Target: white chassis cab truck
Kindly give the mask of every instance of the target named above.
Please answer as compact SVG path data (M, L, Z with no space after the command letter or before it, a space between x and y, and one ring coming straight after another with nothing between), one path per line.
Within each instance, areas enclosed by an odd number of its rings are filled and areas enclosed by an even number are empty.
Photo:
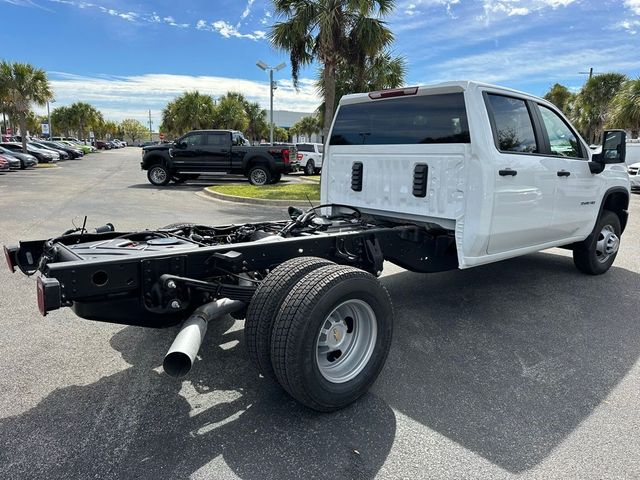
M90 231L84 226L46 240L23 241L4 250L10 270L37 275L37 303L42 314L67 306L84 319L158 328L181 326L163 364L166 374L179 377L187 375L196 357L209 323L226 314L245 320L245 339L250 358L263 375L279 383L287 393L309 408L327 412L347 406L367 391L383 368L391 343L393 312L389 295L378 279L385 260L413 271L427 273L481 265L553 247L571 248L576 268L589 275L604 274L613 264L627 220L629 180L625 164L625 133L620 131L605 131L601 153L594 153L558 109L543 99L512 90L474 82L462 81L345 96L341 100L326 143L321 185L321 204L304 212L290 206L290 220L226 225L203 223L177 223L153 230L117 231L111 223Z

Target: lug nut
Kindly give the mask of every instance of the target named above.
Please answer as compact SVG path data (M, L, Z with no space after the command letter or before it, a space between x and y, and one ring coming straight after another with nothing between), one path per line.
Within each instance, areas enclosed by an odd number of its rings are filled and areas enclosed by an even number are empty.
M166 283L166 287L170 289L174 289L176 288L176 284L175 281L171 280L170 280Z
M181 307L181 305L179 301L177 300L173 300L170 305L172 309L180 309Z

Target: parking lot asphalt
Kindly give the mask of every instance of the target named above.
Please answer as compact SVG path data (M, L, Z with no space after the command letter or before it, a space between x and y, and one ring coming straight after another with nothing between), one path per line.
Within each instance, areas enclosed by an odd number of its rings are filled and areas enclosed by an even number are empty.
M382 280L393 298L396 315L395 336L387 364L373 390L357 403L335 414L318 414L301 407L278 388L256 374L245 351L241 322L226 318L210 326L199 360L184 382L166 376L159 365L177 330L154 330L84 321L64 308L41 318L36 306L35 281L0 267L0 479L101 478L288 479L455 478L640 478L640 195L632 196L629 221L615 265L605 276L589 277L577 272L567 251L553 250L468 270L421 276L387 264ZM285 218L285 208L239 205L202 199L194 194L211 181L159 188L149 185L139 167L140 149L130 148L90 155L81 160L61 162L60 168L16 172L0 176L0 244L53 236L88 218L89 228L111 222L120 230L152 228L183 221L196 221L210 224Z

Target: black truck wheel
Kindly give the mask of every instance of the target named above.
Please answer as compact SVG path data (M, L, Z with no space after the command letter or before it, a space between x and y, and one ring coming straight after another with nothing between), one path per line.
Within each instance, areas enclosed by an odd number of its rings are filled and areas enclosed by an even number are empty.
M305 171L306 175L310 175L309 176L314 174L316 169L315 168L315 164L313 160L309 160L306 165L305 167Z
M621 228L619 217L613 212L607 210L603 210L592 234L573 249L573 257L575 266L584 273L592 275L599 275L605 273L612 265L617 255L620 242Z
M148 171L147 176L150 183L156 186L164 186L168 184L171 179L168 169L164 165L160 164L156 164L151 167Z
M270 183L272 178L271 172L267 166L259 165L253 167L249 170L248 175L249 180L252 185L261 186L266 185Z
M265 377L275 379L272 366L270 353L272 329L274 321L282 302L299 279L311 271L324 266L333 265L330 261L315 257L300 257L286 261L274 269L261 283L254 294L246 313L244 332L246 345L251 361Z
M339 409L353 402L366 393L384 366L391 344L393 321L393 310L388 292L373 275L353 267L333 265L314 269L298 280L284 300L276 318L271 339L271 359L274 372L279 382L290 395L309 408L320 411L331 411Z

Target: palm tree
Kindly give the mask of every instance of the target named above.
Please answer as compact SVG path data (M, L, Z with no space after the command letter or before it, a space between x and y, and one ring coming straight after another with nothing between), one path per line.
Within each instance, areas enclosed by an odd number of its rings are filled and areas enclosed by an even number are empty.
M214 122L217 128L245 131L249 124L249 119L246 112L246 106L247 102L245 98L242 94L235 92L227 92L227 94L221 97L216 106L214 118Z
M0 64L0 97L4 99L8 110L17 116L19 121L22 141L23 151L27 152L27 115L32 104L43 105L53 96L51 88L44 70L36 68L29 64L17 62L11 63L3 60Z
M80 140L85 140L88 129L99 127L101 122L103 122L102 114L93 106L85 102L76 102L68 107L69 111L69 116L71 120L73 127L77 129Z
M402 57L393 55L386 50L373 56L366 57L363 71L358 73L359 66L351 62L342 61L337 71L336 82L336 93L334 101L334 112L341 97L347 94L380 90L400 87L404 82L406 71L406 60ZM324 127L323 122L325 115L325 101L318 108L321 129ZM317 85L319 91L324 94L325 89L324 78L320 75Z
M313 134L319 132L321 129L319 120L317 116L313 115L309 115L301 118L291 127L289 131L292 135L296 134L297 135L301 134L306 136L309 140Z
M206 128L211 128L214 122L215 111L216 109L211 96L199 93L197 90L190 92L186 92L167 104L162 113L162 119L161 130L172 135L178 136L190 130L196 130Z
M70 136L70 133L73 127L73 120L71 117L71 112L68 107L62 106L54 109L51 113L52 124L56 126L57 131L61 132L65 134L64 136Z
M561 84L555 83L544 96L544 98L555 105L566 115L570 115L573 102L575 99L575 95L568 88Z
M260 139L261 133L267 126L266 115L266 110L261 107L259 103L255 102L249 102L245 104L245 111L248 121L247 131L246 131L248 138L255 142L255 141Z
M298 76L301 67L317 60L322 64L322 79L324 86L324 98L326 106L324 114L323 129L326 137L333 116L336 93L336 75L338 67L343 60L353 63L361 75L366 56L373 56L391 43L393 36L391 32L380 18L390 13L394 5L394 0L274 0L275 13L283 19L273 26L270 35L270 40L274 47L289 51L294 85L298 86Z
M609 123L614 127L636 130L640 130L640 78L634 80L630 80L624 83L621 89L613 99Z
M604 73L606 74L596 75L589 79L576 97L573 119L578 127L585 135L589 142L595 142L603 130L604 124L607 118L609 109L611 102L627 79L625 75L617 73Z

